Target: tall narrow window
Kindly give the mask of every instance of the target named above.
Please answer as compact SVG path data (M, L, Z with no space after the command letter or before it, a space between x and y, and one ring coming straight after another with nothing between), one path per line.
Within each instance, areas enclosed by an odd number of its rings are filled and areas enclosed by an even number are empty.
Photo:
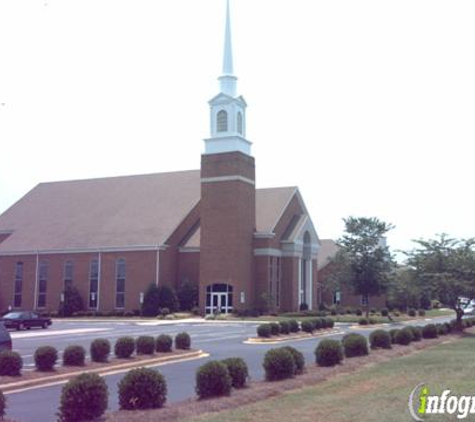
M269 297L271 305L276 307L280 307L280 295L281 273L281 258L277 257L269 257Z
M13 307L17 308L21 307L22 303L22 296L23 274L23 263L21 262L17 262L15 270L14 293Z
M228 129L228 116L226 110L222 110L218 112L217 117L217 132L226 132Z
M72 285L73 281L73 261L69 260L65 262L64 267L64 288L65 288Z
M276 293L276 306L280 308L280 290L282 274L282 270L281 265L282 265L282 261L280 257L277 257L276 260L276 289L275 287Z
M38 292L37 303L37 308L41 308L46 306L47 282L48 278L48 262L42 261L39 266Z
M124 259L119 259L116 263L116 308L125 308L125 272L126 268Z
M237 115L237 130L239 134L243 134L243 117L241 112L238 112Z
M89 308L97 309L98 300L98 291L99 269L99 264L97 259L91 260L90 269L90 277L89 300Z

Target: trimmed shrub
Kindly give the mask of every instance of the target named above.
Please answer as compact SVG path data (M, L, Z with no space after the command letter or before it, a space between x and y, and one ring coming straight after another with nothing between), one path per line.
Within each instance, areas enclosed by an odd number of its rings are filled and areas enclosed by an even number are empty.
M191 343L191 339L188 333L184 332L180 333L178 333L175 338L175 348L177 349L181 349L186 350L190 349Z
M424 339L438 338L438 332L437 327L433 324L428 324L424 326L422 330L422 335Z
M0 389L0 419L1 421L5 414L6 403L6 399L2 391Z
M16 352L7 350L0 352L0 376L4 375L9 376L20 376L23 363L22 357Z
M188 311L192 310L198 304L199 298L199 291L198 284L192 283L190 281L186 281L182 283L177 292L180 308L181 311Z
M330 312L332 316L336 316L338 313L336 308L332 308Z
M170 314L170 309L166 307L162 308L161 307L160 314L164 317L165 317Z
M358 322L360 326L361 325L367 325L369 324L369 320L365 318L360 318Z
M413 339L414 338L411 327L405 327L397 332L395 335L394 339L396 344L403 345L409 345Z
M367 341L365 337L359 334L355 333L345 335L342 339L342 343L344 351L345 357L349 358L359 356L364 356L369 354L368 346Z
M259 337L268 338L272 336L270 324L262 324L257 327L257 333Z
M377 319L373 318L369 318L368 322L369 322L370 325L373 325L378 323Z
M143 302L141 306L141 311L143 316L149 316L155 317L158 313L159 309L160 299L159 295L160 293L158 287L155 283L151 283L147 288L144 294Z
M381 316L386 317L389 315L389 312L387 308L382 308L381 311Z
M396 344L395 338L396 334L401 330L399 329L392 329L390 330L389 331L389 335L390 333L392 343L395 344Z
M169 311L169 313L177 312L179 308L179 303L177 295L174 289L170 286L166 285L158 286L158 308L160 309L167 308Z
M280 334L280 327L278 323L273 322L268 325L270 325L271 333L272 336L276 336Z
M371 348L374 349L380 348L389 349L392 347L391 344L392 342L390 333L384 330L380 329L372 332L371 332L369 337L370 343Z
M314 326L314 329L317 330L323 329L325 326L325 321L321 318L316 318L311 320Z
M313 333L315 327L314 326L313 322L310 320L305 320L301 322L301 328L303 332L309 333Z
M409 327L411 328L413 336L413 341L421 341L422 339L422 328L417 326L413 326Z
M149 355L154 354L155 348L155 341L153 337L151 336L139 336L136 341L136 353L139 354L147 354Z
M371 308L370 310L370 314L374 314L373 315L377 313L377 312L376 308Z
M317 365L322 366L333 366L340 363L343 359L343 350L341 342L337 340L329 339L323 339L318 345L315 351Z
M290 320L289 322L290 332L295 333L300 331L300 329L298 321L294 320Z
M417 316L416 315L416 310L412 308L408 310L408 316L413 317Z
M281 348L290 352L294 360L295 366L295 375L298 375L303 373L304 368L305 364L305 360L303 354L299 351L293 347L289 346L284 346L286 347Z
M73 345L66 347L63 353L63 366L83 366L85 363L86 352L83 346L78 345Z
M446 335L447 333L447 332L446 328L444 324L436 324L437 332L439 336L442 335Z
M200 399L217 396L225 396L230 394L232 385L232 380L227 367L225 364L219 361L211 361L199 367L196 373L196 392Z
M419 309L418 311L418 315L421 316L425 316L426 312L424 309Z
M360 309L356 309L356 313L355 311L356 316L362 316L362 310Z
M447 334L452 332L452 327L450 323L449 322L446 322L442 324L446 327L446 332Z
M231 378L232 387L237 388L241 388L245 387L248 376L249 376L247 364L245 362L242 358L232 357L221 361L227 367L229 374Z
M91 360L95 362L107 362L109 356L111 351L111 345L109 340L102 338L98 338L93 341L90 346L90 350Z
M286 321L282 321L279 323L280 327L280 333L285 334L289 334L290 332L290 324Z
M130 358L130 356L134 353L135 349L135 340L131 337L125 336L127 337L122 337L118 338L115 344L114 349L114 353L116 357L125 359L126 358Z
M169 335L163 334L159 336L158 336L155 343L155 348L156 352L160 352L162 353L167 352L171 352L172 350L173 340L171 336Z
M324 318L322 319L323 323L323 328L333 328L335 323L333 319L331 318Z
M58 354L57 350L53 347L49 346L42 346L37 348L34 354L34 359L36 368L40 371L52 371L56 363L58 358Z
M61 422L70 422L94 420L100 417L105 411L107 407L108 397L108 390L105 381L98 375L94 373L84 373L68 381L64 386L62 390L59 410L58 415Z
M276 381L294 377L296 366L293 355L290 351L282 347L280 348L271 349L267 351L264 358L263 365L265 372L265 379L268 381Z
M127 410L146 409L159 408L163 406L166 400L167 392L167 387L165 379L159 371L148 368L137 368L129 371L121 380L118 385L118 392L120 409Z
M74 314L74 313L82 311L84 307L84 302L78 290L75 286L70 285L66 285L63 293L64 295L64 301L60 303L59 310L59 315L61 316L68 317Z

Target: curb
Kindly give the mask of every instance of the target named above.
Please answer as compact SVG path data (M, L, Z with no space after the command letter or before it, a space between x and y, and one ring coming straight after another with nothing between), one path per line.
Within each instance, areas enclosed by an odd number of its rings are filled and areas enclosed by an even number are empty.
M56 375L52 375L34 379L15 382L10 382L2 385L2 389L3 393L10 393L25 389L35 388L39 388L43 386L64 383L74 377L83 373L95 373L99 375L106 375L123 372L133 368L144 367L149 367L164 363L172 363L179 362L183 360L188 360L199 359L203 357L210 356L201 350L191 352L172 356L159 357L138 361L122 363L106 367L86 369L82 371L76 371L68 373Z
M277 338L258 338L260 337L249 338L242 343L246 344L258 345L269 344L275 344L292 341L308 340L331 335L343 334L344 332L338 329L331 329L333 330L323 332L316 334L301 334L297 336Z
M382 328L390 326L392 324L386 323L379 323L381 324L376 324L358 325L360 324L354 325L352 325L348 328L353 329L364 329L362 330L376 328Z

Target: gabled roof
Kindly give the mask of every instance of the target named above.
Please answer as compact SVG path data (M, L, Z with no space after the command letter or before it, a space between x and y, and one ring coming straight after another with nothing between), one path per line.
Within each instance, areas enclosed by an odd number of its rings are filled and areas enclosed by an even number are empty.
M331 258L335 256L339 249L339 248L335 241L331 239L321 239L320 242L321 242L320 247L318 251L317 262L317 267L319 270L327 265L331 262Z
M0 245L0 253L27 253L51 251L70 251L104 249L153 248L163 245L188 214L200 201L200 170L187 171L46 183L41 183L0 216L0 233L13 231ZM271 232L295 193L297 188L284 188L256 189L256 227L258 232ZM200 232L198 228L186 243L187 247L199 245Z

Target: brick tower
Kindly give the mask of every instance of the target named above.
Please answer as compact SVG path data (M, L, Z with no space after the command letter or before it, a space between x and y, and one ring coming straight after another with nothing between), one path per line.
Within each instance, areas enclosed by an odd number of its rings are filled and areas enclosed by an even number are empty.
M208 314L216 311L225 312L252 307L254 302L253 291L253 251L252 246L256 217L255 192L255 166L254 159L251 155L251 144L246 138L246 103L242 96L236 96L236 77L233 73L233 66L229 5L229 0L227 4L223 66L223 75L219 77L220 93L209 101L210 107L211 137L205 140L205 150L201 160L201 203L200 207L201 221L200 256L200 309Z

